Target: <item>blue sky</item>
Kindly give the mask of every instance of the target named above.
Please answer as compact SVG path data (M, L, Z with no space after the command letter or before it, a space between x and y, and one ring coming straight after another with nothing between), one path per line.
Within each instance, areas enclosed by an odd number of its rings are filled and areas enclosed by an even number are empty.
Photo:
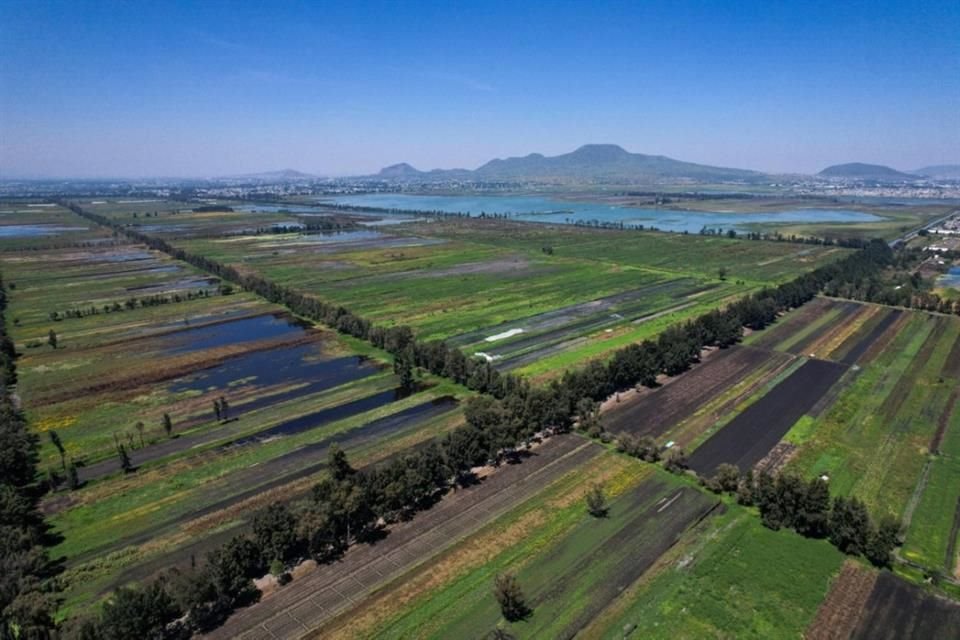
M556 155L588 142L614 142L630 150L699 162L772 171L814 172L829 164L851 161L877 162L905 169L960 160L960 2L545 2L338 2L56 2L0 0L0 176L199 176L291 168L328 175L364 173L404 160L420 168L475 167L492 158L537 152Z

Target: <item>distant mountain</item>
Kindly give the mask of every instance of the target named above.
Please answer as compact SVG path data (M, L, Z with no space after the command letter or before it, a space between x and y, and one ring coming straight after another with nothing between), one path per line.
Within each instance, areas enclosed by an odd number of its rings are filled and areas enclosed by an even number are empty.
M917 176L901 172L886 166L861 163L848 163L828 167L817 174L819 177L858 180L899 181L916 181Z
M224 176L223 179L244 180L269 181L282 181L315 180L317 176L291 169L283 169L283 170L228 176Z
M386 179L409 178L419 177L425 174L407 163L399 163L381 169L375 176Z
M919 175L934 178L960 180L960 165L936 165L923 168L910 172Z
M667 157L632 153L615 144L587 144L570 153L552 157L546 157L540 154L531 154L524 157L492 160L479 168L474 172L485 178L507 179L514 178L546 178L624 180L631 181L635 180L669 178L700 180L747 180L763 178L763 174L752 171L703 165L675 160Z
M405 163L389 166L375 176L387 179L445 178L518 181L528 180L610 181L641 182L662 179L686 179L704 182L740 180L753 181L766 179L765 174L747 170L709 166L675 160L667 157L631 153L614 144L587 144L570 153L549 157L536 153L521 157L491 160L474 171L460 169L422 172Z

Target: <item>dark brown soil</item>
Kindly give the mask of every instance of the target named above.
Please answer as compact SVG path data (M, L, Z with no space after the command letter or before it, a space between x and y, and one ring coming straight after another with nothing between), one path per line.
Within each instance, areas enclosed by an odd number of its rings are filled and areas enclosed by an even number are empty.
M890 344L908 322L911 318L910 314L900 314L898 320L890 326L888 330L881 335L867 350L861 357L859 363L861 366L874 360L887 349Z
M788 351L795 354L806 354L811 350L811 346L816 344L828 335L840 330L842 330L844 324L858 312L862 310L862 306L851 302L831 301L831 305L823 310L825 312L837 308L841 309L839 315L834 321L825 324L789 348Z
M956 379L960 379L960 337L955 342L944 364L941 372L941 376Z
M864 336L862 331L858 331L851 336L837 349L837 353L845 354L839 360L842 364L851 365L857 363L861 356L865 354L872 344L897 321L902 313L899 309L885 314Z
M956 388L951 394L941 414L938 419L937 429L931 441L930 447L930 451L939 455L942 441L949 422L949 419L960 395L960 388Z
M739 382L754 369L776 355L757 349L735 346L712 355L706 362L675 378L668 383L635 400L628 400L620 405L616 405L605 414L603 420L608 430L615 433L628 433L638 436L659 436L684 419L694 414L702 405L711 400L730 386Z
M865 611L851 637L855 640L897 640L905 638L944 640L960 638L960 603L936 596L887 572L883 572L878 578L865 607Z
M690 468L701 474L711 476L719 465L725 463L734 464L744 472L764 458L796 421L811 409L840 378L846 370L845 365L821 360L810 360L802 366L695 450L688 460Z
M773 349L781 342L832 309L839 302L823 298L816 298L790 313L773 325L764 330L763 335L757 338L751 345L757 348Z
M852 561L847 561L833 583L827 596L818 609L816 616L804 634L805 640L848 640L859 622L865 605L875 585L878 574Z

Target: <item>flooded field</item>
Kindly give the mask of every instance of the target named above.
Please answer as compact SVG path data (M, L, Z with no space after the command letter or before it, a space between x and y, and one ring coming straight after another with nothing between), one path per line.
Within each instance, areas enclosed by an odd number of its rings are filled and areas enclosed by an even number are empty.
M24 238L46 236L59 235L65 232L87 230L89 227L79 226L62 226L50 224L42 225L38 224L4 225L0 224L0 238Z
M328 447L336 441L359 457L373 461L429 439L463 419L447 387L426 381L419 393L401 393L382 353L354 353L332 332L315 328L243 290L221 290L221 281L169 256L74 223L79 218L63 208L42 208L43 224L55 225L57 236L14 235L36 211L4 214L11 230L0 249L4 280L11 294L8 312L18 350L19 392L29 419L41 436L40 467L61 478L60 489L48 495L42 507L65 541L54 551L72 559L65 580L69 607L88 601L115 571L114 553L131 573L160 550L169 555L186 542L183 531L202 536L224 521L242 522L260 492L307 480L322 471ZM150 219L182 215L159 201L122 204L112 200L101 207L111 212L129 205ZM304 235L310 241L378 242L379 232L367 229L359 234ZM205 221L198 230L185 218L164 228L205 234L220 223ZM71 492L62 479L66 467L75 465L81 486ZM154 505L150 518L139 517L134 506ZM163 541L156 547L140 548L147 539ZM64 452L53 446L50 433L56 433ZM124 473L120 449L132 468Z

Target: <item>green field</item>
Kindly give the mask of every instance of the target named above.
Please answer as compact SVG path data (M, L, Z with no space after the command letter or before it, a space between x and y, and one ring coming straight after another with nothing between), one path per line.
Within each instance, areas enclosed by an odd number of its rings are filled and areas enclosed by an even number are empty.
M40 441L40 471L60 484L40 505L59 540L51 554L65 559L63 618L97 605L118 585L146 581L171 565L184 566L248 527L253 513L272 503L300 500L325 473L324 460L331 443L342 444L355 467L375 466L441 437L464 422L464 411L449 399L465 400L472 392L425 372L415 372L416 389L401 395L389 354L321 327L308 327L278 306L59 208L15 203L0 224L54 224L48 236L13 235L0 240L0 261L8 291L8 329L19 351L17 394ZM301 213L250 210L193 212L196 202L105 199L83 207L175 246L346 308L380 326L409 325L421 339L439 339L537 383L772 284L776 285L849 254L847 249L719 237L450 218L368 227L347 213L335 213L342 233L273 233L272 226L308 221ZM480 528L439 548L428 563L413 562L322 623L323 637L481 637L500 627L520 637L623 637L683 637L798 637L807 627L843 560L831 544L761 527L756 513L645 462L598 449L498 512L470 515ZM827 474L832 493L861 496L875 515L889 513L909 520L902 558L950 573L953 516L960 493L960 407L948 403L959 382L947 359L960 335L958 318L903 311L878 345L851 365L823 410L803 416L783 440L794 447L786 467L805 476ZM894 316L889 308L819 298L717 357L657 390L682 410L657 438L693 451L814 357L842 363L860 339ZM522 620L506 621L492 593L492 581L498 573L514 573L531 610ZM593 482L602 483L610 502L607 518L587 515L583 497ZM82 485L70 491L63 481L68 463L78 465ZM218 398L230 398L231 419L218 418L210 408ZM134 460L134 470L121 469L121 444ZM171 416L175 433L164 432L163 414ZM930 450L939 424L939 451Z
M761 526L755 517L741 509L735 508L715 522L708 533L681 546L677 552L670 555L670 564L626 592L623 601L584 635L589 637L622 638L628 625L636 629L631 636L646 638L799 638L811 620L843 561L843 556L825 541L804 539L789 531L772 531Z
M505 364L535 378L552 374L590 358L603 357L614 349L657 334L670 324L700 314L768 284L781 282L846 254L843 249L676 234L629 232L480 220L460 220L398 225L355 239L352 231L340 236L263 235L220 238L173 238L176 245L342 305L382 325L407 324L423 338L453 339L469 352L507 351ZM523 329L522 349L510 352L510 341L484 342L504 329ZM634 301L611 302L591 315L581 307L587 302L628 297L634 291L638 297ZM546 320L541 314L570 312L567 320ZM540 343L530 339L542 334Z
M441 379L420 376L421 392L394 401L374 402L337 419L338 408L394 394L398 379L388 368L388 355L324 330L284 329L273 337L232 336L230 326L242 321L284 328L283 309L242 291L224 295L220 282L188 265L83 224L75 214L58 206L8 215L4 224L55 224L57 231L46 236L13 236L3 241L0 252L8 295L9 329L18 349L18 394L39 437L41 470L61 477L60 489L45 498L43 508L61 542L52 549L53 556L66 558L64 616L101 598L121 571L149 578L150 568L167 557L179 562L177 549L201 542L240 527L250 513L280 494L286 499L305 492L322 474L323 449L313 456L299 453L339 439L357 464L372 464L436 437L462 423L462 412L456 409L422 420L399 419L388 433L365 437L362 430L442 397L467 395L467 391ZM307 367L300 378L239 366L258 352L299 354L285 366ZM370 364L352 379L322 383L326 363L354 362L361 354ZM259 432L328 412L332 416L315 427L259 441ZM229 397L234 420L218 422L210 408L217 397ZM78 464L82 487L70 492L63 483L66 464ZM124 444L137 466L136 473L122 473L117 445ZM163 432L163 414L172 416L173 437ZM55 431L64 448L63 458L49 435ZM47 343L50 330L57 332L56 348ZM240 439L246 446L224 447Z
M910 313L907 323L899 330L890 345L873 361L865 365L827 413L805 429L809 437L791 439L800 447L789 467L805 474L828 474L832 490L861 497L872 510L900 517L908 504L926 460L938 417L943 410L953 386L941 378L941 370L950 348L960 334L960 322L955 318L930 316L922 313Z

